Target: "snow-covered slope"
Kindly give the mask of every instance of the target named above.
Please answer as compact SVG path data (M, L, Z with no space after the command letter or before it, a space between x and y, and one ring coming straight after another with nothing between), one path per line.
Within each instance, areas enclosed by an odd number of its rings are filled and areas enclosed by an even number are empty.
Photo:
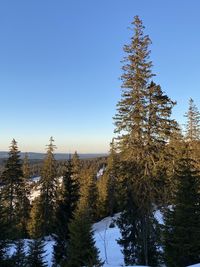
M105 262L104 267L119 267L123 265L124 264L123 257L123 256L120 250L120 246L118 245L116 240L119 239L120 235L119 229L116 226L112 228L108 228L113 220L114 219L116 219L118 215L114 215L116 216L114 218L108 217L98 222L93 225L94 236L96 243L96 245L100 252L100 258ZM45 252L46 257L45 257L48 263L48 266L51 267L52 254L53 250L53 241L47 241L45 246L46 254Z
M124 263L123 256L121 252L120 247L117 243L117 239L121 238L120 237L120 231L115 225L111 224L115 227L110 228L109 226L113 221L115 219L120 215L116 214L113 218L109 217L105 218L99 222L95 223L93 226L94 236L96 243L97 248L98 248L100 253L100 257L104 263L104 267L120 267L124 265ZM52 257L54 241L50 239L46 241L45 250L45 259L48 263L48 267L52 267ZM9 253L10 255L14 253L14 246L11 246L10 249ZM27 251L28 245L28 240L25 240L25 251Z
M105 266L121 266L124 264L122 252L121 254L120 246L117 243L117 239L121 238L120 237L120 233L118 228L117 227L109 228L109 227L112 222L114 218L115 220L117 216L116 214L115 218L108 217L97 223L95 223L93 227L96 244L100 252L100 257L105 263L104 267Z
M100 257L104 263L104 267L119 267L124 266L124 262L123 257L120 246L118 245L117 241L120 237L120 232L117 226L113 224L113 221L120 215L118 214L117 214L113 217L107 217L93 225L94 236L96 243L97 248L98 248L100 253ZM46 241L45 251L46 249L45 255L45 259L48 263L48 267L52 267L52 255L54 242L50 239ZM155 214L156 219L160 222L158 223L163 223L162 215L158 210ZM200 267L200 263L195 265L187 266L189 267ZM11 255L14 252L14 248L12 246L10 251ZM28 241L29 240L25 240L26 245ZM27 249L27 244L26 246L26 251ZM142 267L146 267L144 266L139 266Z

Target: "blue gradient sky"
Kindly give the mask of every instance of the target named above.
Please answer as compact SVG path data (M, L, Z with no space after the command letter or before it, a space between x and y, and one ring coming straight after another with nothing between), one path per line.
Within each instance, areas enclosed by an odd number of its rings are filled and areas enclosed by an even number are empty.
M36 0L32 1L22 0L2 0L0 4L0 89L1 95L0 112L1 116L0 145L0 150L7 150L12 138L16 138L22 151L43 151L51 135L55 138L58 152L72 152L76 149L80 152L107 152L114 128L112 118L115 113L115 106L120 97L120 88L121 60L123 56L122 46L129 41L130 33L127 28L135 15L140 15L146 27L146 33L150 35L153 42L151 55L154 65L154 71L157 75L156 80L173 100L177 100L178 104L174 111L174 115L179 122L183 123L183 116L187 109L188 98L192 97L198 106L200 105L200 15L200 1L172 0L165 1L155 0L61 0Z

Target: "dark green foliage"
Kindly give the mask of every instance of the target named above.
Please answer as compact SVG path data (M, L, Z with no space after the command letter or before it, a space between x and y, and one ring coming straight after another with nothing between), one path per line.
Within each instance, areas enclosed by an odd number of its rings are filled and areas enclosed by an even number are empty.
M98 190L98 205L99 217L101 218L112 215L111 216L118 211L119 211L119 209L117 201L117 186L118 166L118 156L115 148L114 139L111 144L110 154L109 155L107 159L107 162L105 170L102 177L99 178L97 182Z
M141 246L140 248L138 243L139 235L139 223L138 216L137 211L138 213L138 208L136 207L132 201L131 200L130 206L130 210L124 210L120 215L120 216L117 221L117 224L120 230L121 234L121 239L118 240L119 245L122 247L122 252L124 256L124 259L125 265L133 265L138 264L139 259L139 253L141 249Z
M29 225L29 230L31 237L35 238L40 237L44 237L45 235L49 235L54 232L55 220L55 216L57 196L58 182L56 167L56 162L54 156L55 145L53 145L54 140L51 136L49 145L47 147L47 154L43 164L41 180L40 181L40 195L34 204L33 208L31 212L31 219Z
M97 248L95 246L95 242L93 237L93 233L91 228L92 226L90 222L90 219L87 213L87 211L77 211L74 218L70 224L69 228L70 232L70 239L68 251L68 262L63 266L66 267L76 267L85 266L90 267L97 266L95 267L102 266L102 264L99 258L99 252Z
M25 267L27 266L26 261L26 255L24 251L24 242L23 240L19 240L15 242L15 250L16 250L11 259L11 260L13 264L13 266L18 267Z
M117 220L117 224L119 228L121 233L121 237L118 242L122 248L124 259L126 265L147 265L154 266L159 266L160 258L159 247L160 229L158 224L154 217L153 212L149 210L144 211L140 207L135 200L135 195L130 175L130 167L126 165L127 175L124 179L120 181L121 187L121 206L123 210ZM132 173L134 170L132 168Z
M183 267L194 264L200 262L200 209L199 202L200 204L199 185L199 174L194 166L194 161L190 157L187 145L185 151L180 161L179 160L175 175L179 182L177 194L176 194L174 206L168 209L165 214L164 241L164 245L165 259L168 267Z
M31 207L29 199L30 195L30 187L29 183L30 173L30 169L28 156L26 153L24 158L22 167L23 175L22 181L21 184L19 191L20 198L19 200L19 204L15 207L18 209L19 217L19 227L21 230L21 237L23 238L27 238L29 237L28 232L28 222L30 218L30 213Z
M7 263L8 265L7 252L8 245L7 236L8 226L5 221L5 216L4 212L3 205L1 197L1 193L0 196L0 266L4 267Z
M80 184L80 179L81 179L80 175L81 169L81 162L78 154L75 150L75 152L72 157L72 171L74 180L78 180Z
M12 262L10 258L8 258L7 253L8 246L8 242L5 240L0 240L0 266L3 267L12 267L12 263L11 265Z
M13 267L14 266L13 263L12 259L10 258L6 255L4 256L6 257L0 258L0 266L3 267Z
M1 176L2 192L1 190L3 205L4 205L5 219L6 222L9 226L9 232L7 237L11 238L15 238L21 236L21 232L22 230L20 225L20 221L21 217L20 216L21 196L21 191L24 185L23 182L23 178L22 165L20 157L20 152L17 146L17 142L13 139L10 147L9 156L7 160L5 165L5 169Z
M38 238L42 236L43 236L42 226L45 222L44 223L44 218L42 215L43 208L43 204L41 201L40 197L38 197L32 202L32 206L30 216L30 220L28 225L28 229L30 237L33 238Z
M29 179L31 175L31 170L29 169L31 169L28 155L29 154L25 153L25 156L24 156L22 168L23 172L23 177L27 180Z
M160 234L159 227L157 222L153 216L142 216L136 206L130 210L122 212L118 220L117 219L117 224L120 229L121 234L122 238L118 240L119 245L122 247L122 251L124 256L124 260L126 265L142 265L146 264L147 259L149 266L159 266L161 256L159 250L159 238ZM147 243L145 247L146 251L144 251L144 241ZM146 224L144 228L142 224ZM145 240L143 239L145 235ZM142 232L145 231L145 233Z
M77 205L77 202L79 198L79 181L74 176L72 172L72 166L71 159L67 164L66 168L62 183L61 194L60 198L57 203L56 220L55 236L54 237L55 241L54 250L54 262L57 264L61 264L66 261L67 257L67 246L69 239L69 230L68 228L70 220L73 218L73 214Z
M29 242L29 247L27 259L27 267L46 267L48 266L46 262L44 260L45 255L44 257L45 252L44 247L44 241L41 240L43 239L37 239Z

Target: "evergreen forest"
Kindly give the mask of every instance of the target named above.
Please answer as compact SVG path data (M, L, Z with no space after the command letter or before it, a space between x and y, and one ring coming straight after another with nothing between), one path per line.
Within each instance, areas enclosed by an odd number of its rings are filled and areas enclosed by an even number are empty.
M48 266L45 257L45 243L49 240L53 241L52 267L93 267L108 266L101 256L95 241L93 224L98 222L107 217L113 218L111 227L118 227L121 237L116 241L121 248L125 266L149 266L184 267L195 264L200 263L200 113L194 99L188 99L187 113L183 115L186 121L184 126L173 118L173 108L179 104L167 94L167 89L156 83L150 51L151 41L139 16L135 16L130 26L131 38L124 46L124 57L122 61L121 88L121 97L116 106L116 113L113 118L115 126L115 131L110 142L110 150L108 156L87 160L80 159L78 152L69 155L68 159L61 161L56 160L56 142L52 136L49 140L44 158L34 171L27 152L22 158L17 140L11 140L8 156L1 166L0 181L0 267L39 267ZM157 210L162 214L163 224L159 223L155 216ZM11 246L15 246L14 253L9 253ZM34 180L35 174L38 179Z

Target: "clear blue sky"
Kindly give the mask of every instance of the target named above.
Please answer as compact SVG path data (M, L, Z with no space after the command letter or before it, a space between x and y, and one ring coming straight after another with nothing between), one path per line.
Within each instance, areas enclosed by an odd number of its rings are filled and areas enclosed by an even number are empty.
M183 122L183 116L187 109L188 98L192 96L198 107L200 103L200 0L170 0L166 1L156 0L45 0L1 0L0 5L0 89L1 95L0 112L1 116L0 145L0 150L7 150L12 138L16 138L21 151L43 151L51 135L55 138L58 152L67 152L77 150L82 153L87 152L107 152L113 133L113 120L116 104L120 97L120 90L121 60L123 56L122 46L129 42L130 34L128 28L135 14L140 16L153 43L151 47L152 52L151 57L154 64L154 71L157 75L156 80L170 97L178 102L173 114L179 122Z

